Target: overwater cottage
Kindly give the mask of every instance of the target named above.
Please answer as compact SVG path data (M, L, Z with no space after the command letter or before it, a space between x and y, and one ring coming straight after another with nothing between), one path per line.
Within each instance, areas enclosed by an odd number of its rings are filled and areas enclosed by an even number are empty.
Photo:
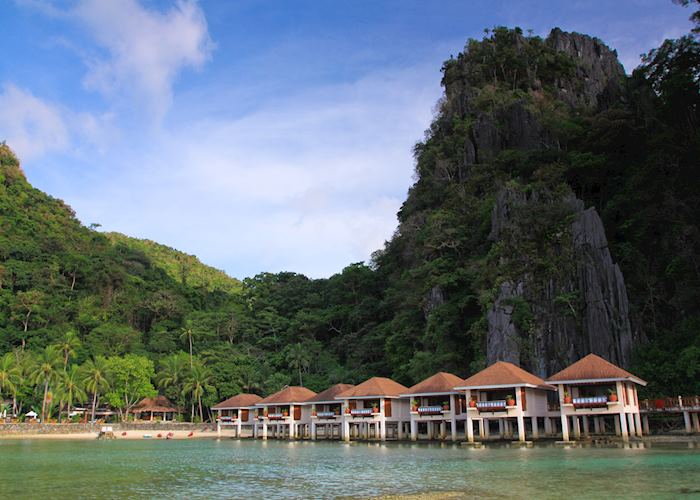
M562 435L564 441L568 441L572 431L576 438L589 435L592 431L597 434L606 433L612 423L615 433L624 440L628 440L630 434L642 437L642 428L637 391L637 385L645 386L646 382L623 369L594 354L590 354L550 377L547 382L557 386L561 411Z
M338 395L355 387L354 385L348 384L337 384L317 394L306 401L303 406L310 414L310 438L315 441L317 438L332 439L343 439L343 421L344 415L342 402L334 398Z
M270 437L281 439L285 438L292 439L307 436L307 429L310 422L310 406L303 406L307 400L316 395L316 393L304 387L292 386L281 390L257 402L256 407L258 411L258 416L256 436L263 439Z
M170 421L174 420L176 415L182 411L166 397L161 394L153 398L144 398L131 409L136 419L153 421L155 420Z
M255 394L242 393L232 397L212 407L212 413L216 411L217 432L220 436L222 428L232 428L235 432L235 437L243 437L245 433L249 436L254 436L256 424L255 414L256 404L263 399Z
M499 439L516 437L521 442L526 441L528 420L530 424L530 435L534 440L540 436L540 420L543 420L545 433L550 434L552 430L552 418L558 417L558 413L549 409L548 394L556 390L553 386L548 385L540 378L511 363L499 361L465 380L457 389L465 392L467 404L466 431L468 442L474 442L474 421L479 425L479 435L481 439L489 439L491 434L491 422L497 422Z
M342 434L345 442L355 438L384 440L389 439L402 439L406 431L405 427L410 421L408 399L400 399L400 395L406 392L408 388L388 378L380 377L374 377L336 396L335 399L343 402L344 413Z
M461 424L463 429L466 418L466 400L463 392L458 391L454 388L464 384L464 380L457 376L446 372L439 372L411 387L400 396L410 399L410 436L413 441L424 435L427 439L439 438L444 440L449 432L452 441L456 441L458 434L458 425Z

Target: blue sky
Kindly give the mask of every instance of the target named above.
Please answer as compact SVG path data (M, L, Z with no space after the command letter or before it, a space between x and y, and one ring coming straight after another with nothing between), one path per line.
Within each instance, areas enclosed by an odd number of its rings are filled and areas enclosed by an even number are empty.
M639 61L639 54L689 30L689 11L665 0L575 1L368 1L78 0L72 1L0 0L3 31L0 65L0 137L18 152L27 176L35 186L67 202L85 224L100 223L105 230L151 239L196 255L205 262L240 278L264 271L297 271L313 277L329 276L350 263L366 260L396 229L396 214L413 179L412 147L424 135L440 92L441 62L460 51L469 37L481 38L485 27L517 25L545 36L555 26L598 36L616 50L629 73Z

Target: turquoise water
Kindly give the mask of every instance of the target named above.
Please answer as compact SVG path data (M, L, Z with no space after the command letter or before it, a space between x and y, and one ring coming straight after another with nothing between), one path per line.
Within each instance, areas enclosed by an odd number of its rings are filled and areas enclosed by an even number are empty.
M471 496L514 498L641 498L700 498L700 447L690 448L688 444L648 445L644 448L563 448L545 445L532 448L491 447L474 449L452 445L298 442L214 440L78 441L0 440L0 498L32 497L59 498L73 497L128 498L136 497L219 498L244 497L299 498L370 497L379 495L461 491Z

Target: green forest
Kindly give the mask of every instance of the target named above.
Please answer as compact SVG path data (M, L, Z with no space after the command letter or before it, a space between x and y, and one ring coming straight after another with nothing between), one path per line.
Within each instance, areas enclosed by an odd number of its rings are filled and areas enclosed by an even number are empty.
M444 87L462 82L471 107L460 114L441 102L423 140L415 145L415 181L398 215L399 226L392 238L365 263L353 263L328 279L310 279L294 272L264 273L239 281L201 263L198 259L159 244L83 226L67 204L30 186L10 145L0 145L0 401L22 413L32 408L44 418L65 418L76 404L109 404L123 415L143 397L162 393L186 410L185 418L206 419L208 406L242 391L266 395L294 383L319 391L337 382L357 383L371 376L389 376L409 386L441 369L466 377L485 366L486 313L494 302L496 285L524 268L542 276L554 275L571 257L564 250L570 216L556 200L571 193L599 211L613 256L625 277L635 338L631 371L649 381L645 396L700 393L700 48L697 32L669 41L650 51L603 108L581 108L561 100L557 88L574 74L575 61L538 36L526 35L518 28L487 29L483 40L469 40L463 52L442 64ZM506 149L465 162L465 138L473 133L477 112L495 115L511 102L522 102L551 140L535 149ZM522 224L531 229L507 244L489 239L496 193L505 187L520 193L539 192L543 200ZM529 303L514 303L515 320L525 331L533 320ZM563 314L576 313L576 291L559 299Z

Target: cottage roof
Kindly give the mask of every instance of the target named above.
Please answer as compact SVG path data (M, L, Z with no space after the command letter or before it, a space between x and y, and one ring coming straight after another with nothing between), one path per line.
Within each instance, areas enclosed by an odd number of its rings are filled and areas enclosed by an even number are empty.
M316 393L307 388L299 386L289 386L265 398L258 401L256 405L290 404L306 402L310 398L316 395Z
M167 398L161 394L153 398L145 398L138 403L132 408L132 412L136 413L147 412L161 413L162 412L180 412L181 410Z
M382 377L373 377L348 390L337 395L336 399L360 398L375 397L397 397L406 392L408 388L388 378Z
M607 381L628 380L645 386L646 382L614 364L606 360L601 357L591 353L559 372L551 376L548 380L549 383L559 382Z
M502 361L499 361L486 368L466 379L458 388L463 389L510 387L528 386L552 390L555 388L548 385L544 380L534 375L511 363Z
M409 388L404 394L407 395L430 394L435 394L456 393L455 387L463 385L464 381L462 378L447 372L439 372Z
M229 398L224 401L219 403L212 407L212 409L235 409L249 407L253 406L263 398L255 394L242 393Z
M338 395L355 387L354 385L350 384L336 384L325 390L317 394L306 401L306 403L336 403L335 397Z

